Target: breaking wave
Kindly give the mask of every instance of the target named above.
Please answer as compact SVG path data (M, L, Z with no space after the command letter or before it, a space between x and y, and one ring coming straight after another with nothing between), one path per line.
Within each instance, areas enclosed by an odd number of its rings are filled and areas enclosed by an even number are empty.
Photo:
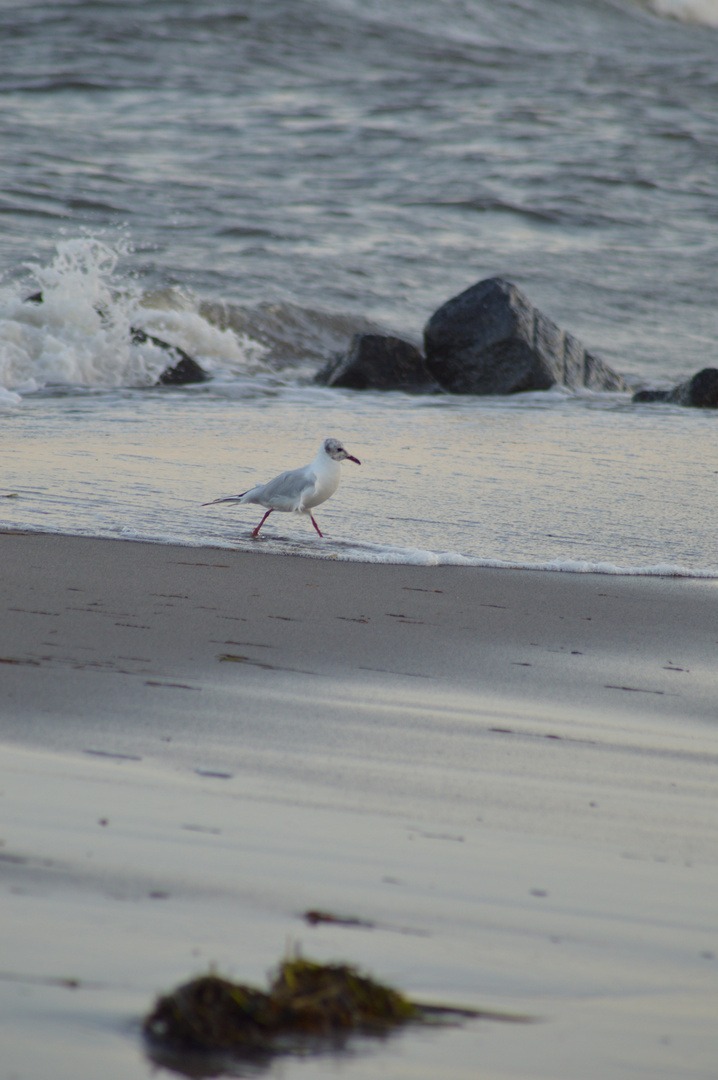
M658 15L689 23L694 23L718 28L718 0L649 0L649 8Z
M17 395L35 392L46 387L88 387L93 388L144 387L154 385L172 361L166 349L149 339L137 340L137 328L189 353L210 373L229 370L243 375L264 367L264 347L245 334L213 325L200 314L198 301L176 289L144 294L130 276L118 274L118 263L125 251L94 236L61 240L49 265L26 263L29 278L0 289L0 384L7 404Z

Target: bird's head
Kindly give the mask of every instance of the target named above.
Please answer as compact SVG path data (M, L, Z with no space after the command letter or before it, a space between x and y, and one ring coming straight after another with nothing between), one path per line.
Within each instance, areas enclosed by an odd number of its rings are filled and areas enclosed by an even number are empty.
M349 460L357 464L362 464L357 458L349 454L344 448L340 441L334 438L327 438L323 444L323 449L327 456L337 461Z

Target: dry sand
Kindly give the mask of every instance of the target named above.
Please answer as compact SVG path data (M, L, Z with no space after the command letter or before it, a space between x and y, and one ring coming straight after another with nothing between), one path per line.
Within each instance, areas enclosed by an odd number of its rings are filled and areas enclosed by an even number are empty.
M2 534L0 864L4 941L0 972L0 1080L127 1080L154 1075L136 1027L155 994L214 964L235 978L259 981L292 941L311 956L353 961L417 997L531 1013L540 1020L530 1026L479 1022L451 1031L411 1031L351 1054L283 1061L263 1074L286 1079L407 1080L685 1078L718 1076L718 585L712 582L457 568L380 566L44 535ZM306 924L300 916L311 907L370 921L375 928Z

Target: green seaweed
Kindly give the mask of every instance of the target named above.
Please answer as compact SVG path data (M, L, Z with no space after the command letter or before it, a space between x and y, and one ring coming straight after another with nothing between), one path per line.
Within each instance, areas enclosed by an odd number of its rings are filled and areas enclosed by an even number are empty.
M284 959L273 973L267 991L231 981L212 972L195 978L158 998L142 1027L155 1059L184 1073L183 1055L229 1055L249 1061L268 1061L274 1054L316 1052L341 1046L353 1035L381 1036L408 1024L455 1024L478 1018L526 1023L529 1017L413 1002L401 993L345 963L321 964L298 955ZM201 1067L193 1069L192 1075L211 1075Z
M152 1011L144 1022L144 1032L152 1040L181 1049L219 1051L269 1049L276 1040L290 1035L331 1036L338 1033L383 1031L412 1020L420 1021L421 1009L393 989L372 979L347 964L319 964L300 956L282 961L267 991L236 983L212 973L197 978L158 998Z
M280 966L271 985L270 995L278 1010L281 1018L295 1030L311 1034L331 1034L338 1031L359 1031L384 1030L412 1020L417 1021L421 1018L419 1008L397 991L360 973L356 968L345 964L320 964L301 957L284 960Z
M159 997L143 1026L146 1036L153 1041L178 1050L201 1050L217 1052L260 1048L265 1046L273 1031L272 1010L269 995L255 988L234 983L211 972L183 984L170 993Z

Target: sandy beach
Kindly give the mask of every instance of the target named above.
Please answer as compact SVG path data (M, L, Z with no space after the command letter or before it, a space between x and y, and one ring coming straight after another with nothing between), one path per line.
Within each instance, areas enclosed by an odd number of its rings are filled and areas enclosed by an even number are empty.
M316 959L348 959L418 998L530 1014L535 1024L473 1022L449 1031L416 1031L321 1058L281 1060L262 1074L285 1078L552 1078L715 1078L718 1055L718 791L718 582L452 567L390 566L51 535L0 533L3 617L1 626L2 748L0 867L5 935L0 972L1 1080L125 1080L157 1074L141 1043L138 1024L156 994L213 965L232 977L260 982L291 943ZM372 925L306 924L308 908L354 917Z
M411 0L258 0L248 3L22 1L2 4L0 319L0 1080L146 1080L223 1075L301 1080L718 1080L718 416L712 378L718 335L718 193L716 189L718 0ZM406 1027L331 1045L294 1044L270 1061L168 1061L142 1035L158 997L210 972L267 989L269 971L292 955L356 967L429 1007L422 1013L387 995ZM279 504L254 538L266 508L237 498L315 460L326 439L338 439L353 459L314 490L316 526ZM276 1036L277 998L254 1013L263 1035ZM417 1022L450 1006L465 1010L454 1026Z

